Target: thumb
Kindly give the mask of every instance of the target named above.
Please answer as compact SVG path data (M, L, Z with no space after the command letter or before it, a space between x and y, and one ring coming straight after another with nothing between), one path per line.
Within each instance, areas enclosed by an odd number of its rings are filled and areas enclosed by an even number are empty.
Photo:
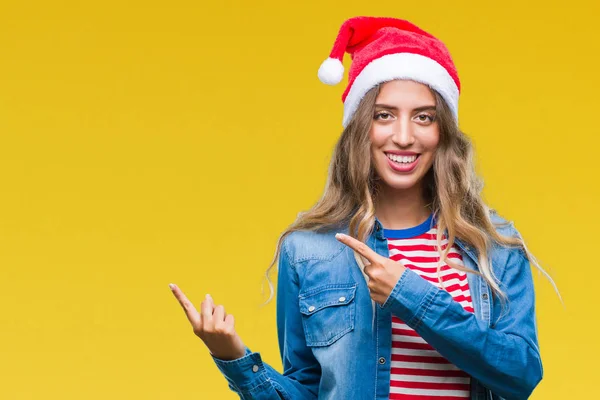
M227 314L225 318L225 326L228 327L234 328L235 320L233 314Z
M240 336L236 333L234 325L235 321L233 315L228 314L225 319L225 326L226 332L231 336L232 340L231 344L235 350L236 358L242 358L246 353L246 348Z

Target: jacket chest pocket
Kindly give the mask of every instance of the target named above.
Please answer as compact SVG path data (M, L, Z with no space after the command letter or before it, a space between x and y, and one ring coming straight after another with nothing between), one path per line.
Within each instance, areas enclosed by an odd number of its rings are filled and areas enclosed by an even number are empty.
M323 346L327 346L333 343L346 334L354 329L354 319L356 305L354 301L357 285L353 283L351 284L342 284L328 285L317 287L299 295L299 303L307 345L311 347Z

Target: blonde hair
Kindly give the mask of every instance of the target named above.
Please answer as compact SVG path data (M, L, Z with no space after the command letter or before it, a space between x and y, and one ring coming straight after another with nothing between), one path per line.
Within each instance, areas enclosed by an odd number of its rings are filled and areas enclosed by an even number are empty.
M490 217L490 210L481 199L482 181L475 173L473 162L473 147L468 137L459 129L452 113L440 94L432 90L436 100L436 116L440 131L440 139L432 167L424 177L425 198L429 203L437 224L437 247L441 257L438 266L438 277L442 261L459 270L479 274L487 282L496 296L505 302L506 298L493 271L488 255L494 243L510 247L517 247L523 250L530 262L534 265L554 284L548 275L529 251L521 237L504 236L498 233ZM273 296L273 287L269 278L270 271L276 263L284 239L293 232L302 230L325 231L348 226L350 235L365 243L375 224L374 200L377 194L378 179L371 160L371 145L369 134L375 110L375 102L381 86L376 86L365 95L352 119L341 135L334 149L324 193L319 201L309 210L299 214L297 218L280 236L274 257L266 272L266 278L270 288L269 302ZM452 262L447 256L457 237L477 250L479 271L473 271ZM448 242L446 248L442 249L442 239L445 234ZM362 263L361 257L355 253L356 262Z

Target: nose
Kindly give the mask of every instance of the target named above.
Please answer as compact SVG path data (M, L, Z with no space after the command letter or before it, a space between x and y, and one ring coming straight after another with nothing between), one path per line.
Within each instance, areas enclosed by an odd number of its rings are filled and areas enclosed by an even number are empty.
M406 120L406 118L399 118L397 121L392 139L394 143L400 147L408 147L415 142L415 138L412 125L409 120Z

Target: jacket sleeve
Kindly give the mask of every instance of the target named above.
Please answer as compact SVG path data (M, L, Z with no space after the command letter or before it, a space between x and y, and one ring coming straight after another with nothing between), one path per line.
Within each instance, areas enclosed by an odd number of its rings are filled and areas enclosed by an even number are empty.
M503 275L500 279L502 289L506 295L508 300L502 317L491 327L472 313L467 311L444 290L435 287L408 268L400 278L382 308L389 307L392 313L409 325L429 344L452 363L476 379L493 392L507 399L527 399L542 378L543 372L538 344L534 305L535 301L533 281L529 262L522 250L509 250Z
M294 268L290 263L284 246L283 245L279 256L278 271L277 296L277 324L279 345L283 366L283 375L262 361L260 354L247 349L244 357L235 360L227 361L213 358L217 366L227 380L230 388L239 395L240 399L251 400L265 400L284 399L289 400L316 399L321 375L320 367L311 350L306 344L299 306L298 298L299 290L298 277Z

